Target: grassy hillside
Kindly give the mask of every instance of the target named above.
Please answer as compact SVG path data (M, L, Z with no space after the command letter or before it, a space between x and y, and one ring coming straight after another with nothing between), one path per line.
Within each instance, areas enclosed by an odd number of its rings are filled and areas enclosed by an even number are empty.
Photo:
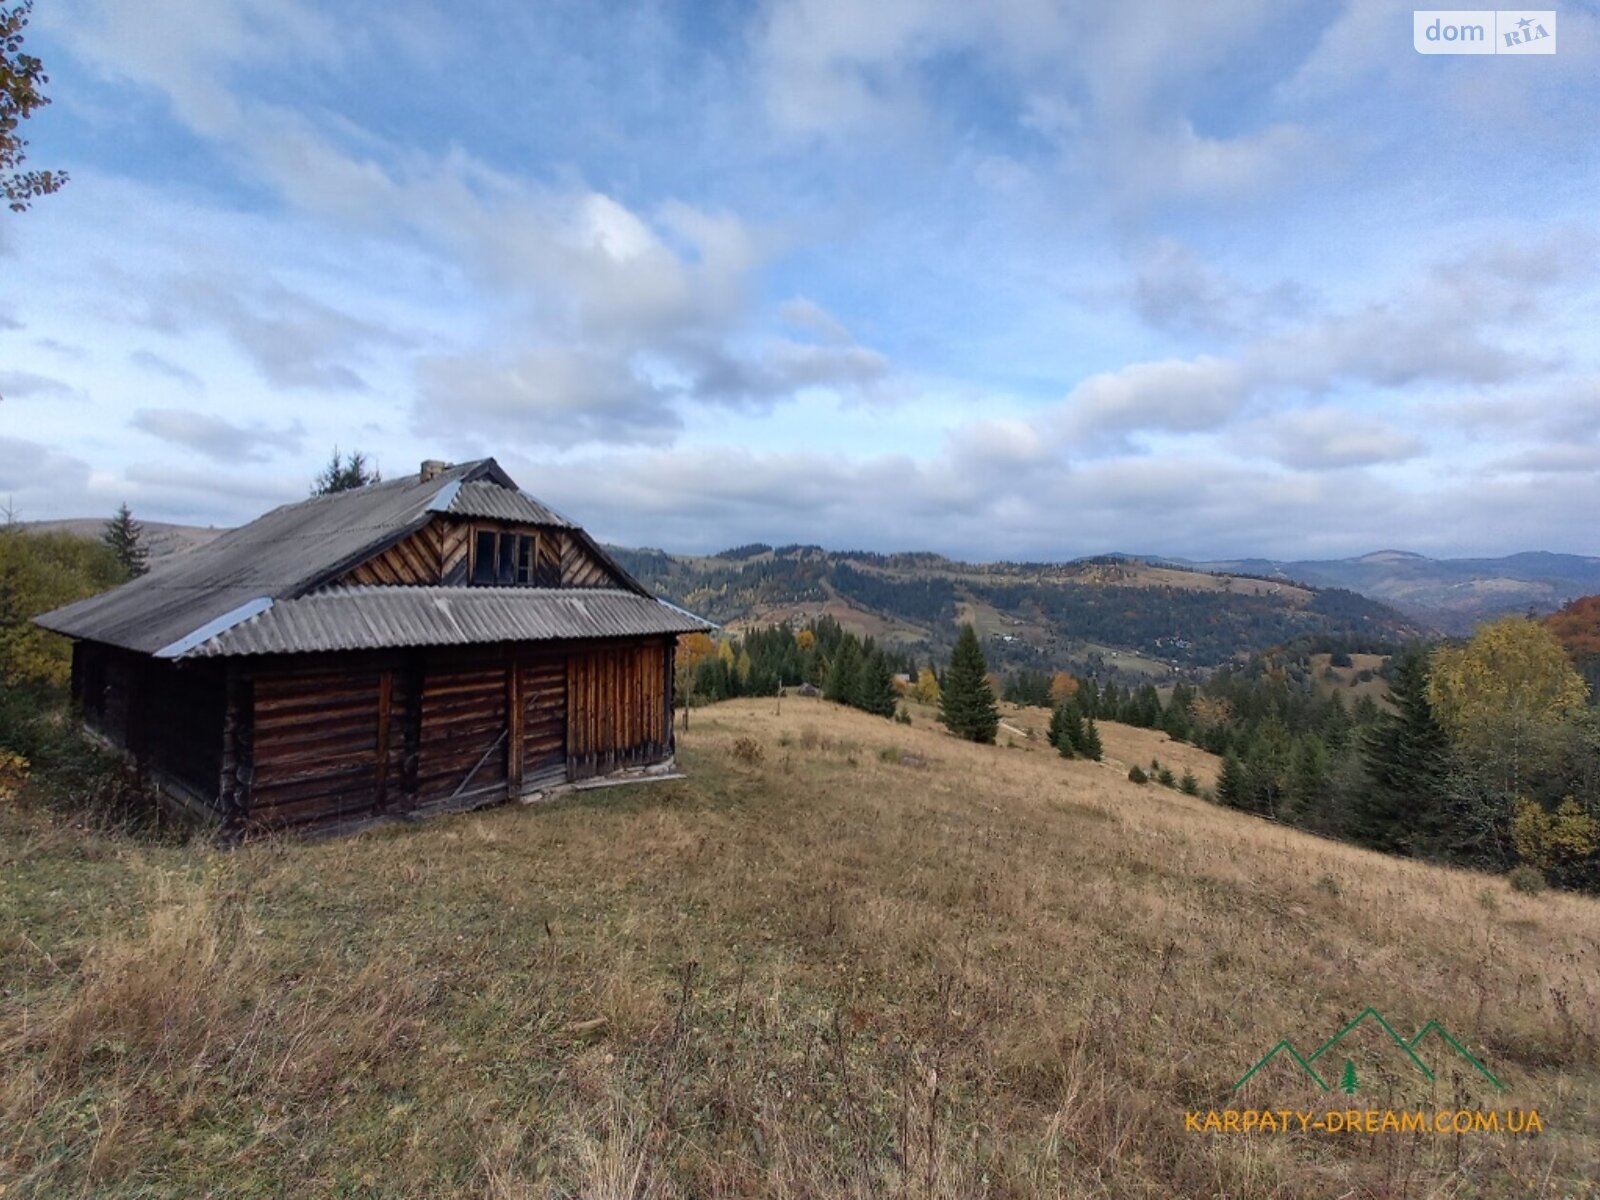
M139 521L142 532L141 543L149 553L149 562L153 565L168 557L185 553L207 544L229 530L225 528L182 525L150 521ZM104 533L106 522L104 518L71 518L20 523L22 528L33 533L66 533L98 542Z
M1067 762L1041 748L976 747L944 737L920 714L910 729L814 701L743 701L696 711L681 750L688 781L593 791L545 807L506 808L322 844L253 844L236 852L131 844L16 805L0 809L0 1186L9 1195L182 1196L801 1197L1582 1196L1600 1174L1600 904L1566 895L1516 895L1498 880L1379 857L1126 781L1117 765ZM1490 1063L1509 1089L1486 1100L1461 1073L1442 1070L1427 1103L1538 1107L1543 1136L1216 1135L1185 1132L1184 1111L1229 1106L1231 1083L1281 1037L1312 1046L1371 1004L1408 1032L1436 1019ZM1358 1053L1365 1092L1331 1099L1270 1070L1248 1085L1251 1105L1339 1109L1379 1105L1395 1085Z

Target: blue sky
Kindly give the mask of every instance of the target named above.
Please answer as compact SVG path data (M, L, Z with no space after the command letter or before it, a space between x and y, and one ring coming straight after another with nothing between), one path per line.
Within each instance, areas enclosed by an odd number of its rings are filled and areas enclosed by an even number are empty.
M1025 0L777 0L766 4L224 0L38 0L27 47L47 62L54 103L29 122L30 165L70 170L68 189L0 222L0 487L20 519L106 514L124 499L144 518L227 525L299 496L333 445L366 450L392 475L423 459L496 456L524 486L612 541L697 552L755 540L1037 559L1119 550L1198 557L1343 555L1389 546L1443 555L1548 549L1600 554L1592 528L1600 503L1600 13L1593 2L1559 8L1555 56L1418 56L1410 7L1376 1L1084 4Z

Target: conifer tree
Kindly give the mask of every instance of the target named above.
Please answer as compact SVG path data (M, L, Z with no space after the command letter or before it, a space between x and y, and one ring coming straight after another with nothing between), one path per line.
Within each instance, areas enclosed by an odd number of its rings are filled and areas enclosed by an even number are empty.
M1065 737L1065 701L1053 709L1047 733L1047 742L1065 757L1073 757L1074 747L1069 737Z
M1087 734L1082 714L1075 702L1069 701L1064 714L1064 739L1073 751L1087 756Z
M1099 694L1097 709L1094 715L1100 718L1117 721L1121 703L1121 699L1116 683L1112 681L1107 683L1103 691Z
M1224 755L1217 785L1217 797L1220 802L1234 808L1251 808L1251 801L1249 785L1245 770L1237 755L1230 751Z
M342 456L336 445L329 461L314 479L311 491L312 496L326 495L359 488L381 481L381 474L365 453L358 450L352 452L347 456Z
M106 522L102 539L113 551L118 561L130 577L137 578L147 572L148 549L142 545L143 528L133 517L127 504L123 503L111 519Z
M1438 836L1444 801L1442 784L1449 751L1448 736L1434 713L1427 694L1429 655L1425 649L1414 649L1400 657L1391 685L1392 715L1382 716L1367 733L1365 746L1369 785L1352 799L1348 836L1362 844L1385 851L1408 853L1420 842Z
M829 670L824 691L824 698L841 704L853 704L860 667L860 645L854 636L847 633L841 638Z
M1095 761L1101 761L1103 750L1101 740L1092 717L1085 719L1083 730L1083 736L1078 748L1083 757Z
M875 649L862 660L857 675L855 702L856 706L872 714L887 717L893 717L899 704L888 662L881 650Z
M973 626L966 624L957 640L943 684L940 704L941 720L957 737L983 743L993 743L998 729L999 717L995 697L986 679L987 667Z
M1091 677L1081 680L1079 691L1074 698L1078 700L1080 708L1087 718L1092 719L1099 714L1098 708L1100 699L1098 684Z

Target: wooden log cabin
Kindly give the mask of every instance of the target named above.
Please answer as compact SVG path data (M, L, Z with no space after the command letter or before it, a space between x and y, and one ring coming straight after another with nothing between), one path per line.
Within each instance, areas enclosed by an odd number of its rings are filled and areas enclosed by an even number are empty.
M457 465L426 461L419 474L284 506L115 590L39 616L39 625L74 639L71 688L89 728L132 755L169 800L214 817L232 835L276 829L346 830L390 819L472 807L619 772L671 765L673 659L677 635L713 626L652 596L579 527L522 491L492 459Z

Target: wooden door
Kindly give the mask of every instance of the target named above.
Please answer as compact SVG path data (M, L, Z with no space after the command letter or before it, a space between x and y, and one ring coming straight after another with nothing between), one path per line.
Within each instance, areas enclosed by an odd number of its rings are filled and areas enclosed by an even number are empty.
M428 652L421 699L421 726L417 773L417 797L420 805L468 801L494 791L506 793L510 755L508 751L507 666L503 649L498 646L437 649Z
M567 716L567 665L565 656L529 656L519 663L520 739L521 756L520 789L523 793L565 781L566 776Z

